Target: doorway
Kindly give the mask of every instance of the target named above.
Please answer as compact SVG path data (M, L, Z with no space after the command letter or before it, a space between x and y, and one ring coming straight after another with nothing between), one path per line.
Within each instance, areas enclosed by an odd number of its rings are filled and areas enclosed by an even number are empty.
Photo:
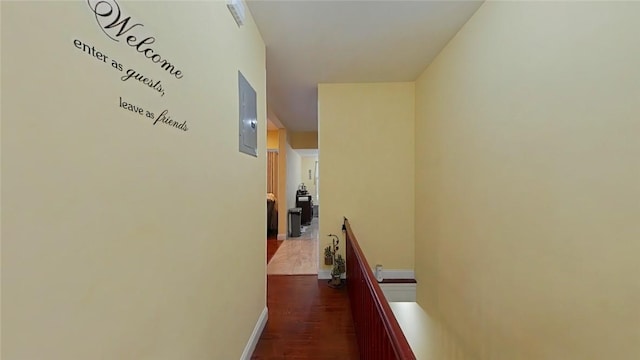
M288 205L290 209L297 208L303 209L301 213L292 212L287 218L289 232L286 238L279 246L267 265L267 275L318 275L319 219L318 167L318 149L294 149L287 147L287 193L285 197L289 198ZM290 225L297 226L297 221L301 222L300 231L291 231Z

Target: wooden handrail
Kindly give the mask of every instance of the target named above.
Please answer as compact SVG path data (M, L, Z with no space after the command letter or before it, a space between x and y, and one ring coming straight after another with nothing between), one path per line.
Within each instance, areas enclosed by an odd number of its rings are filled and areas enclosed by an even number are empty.
M347 286L361 359L372 360L412 360L416 359L381 289L376 280L372 270L367 261L350 226L348 219L345 216L343 227L346 239L346 252Z

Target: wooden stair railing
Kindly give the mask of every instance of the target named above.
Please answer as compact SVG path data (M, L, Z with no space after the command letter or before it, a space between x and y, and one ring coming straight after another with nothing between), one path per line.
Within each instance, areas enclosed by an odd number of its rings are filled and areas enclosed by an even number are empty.
M374 276L373 272L364 255L351 228L348 219L344 218L343 230L346 238L346 268L347 286L357 340L361 359L372 360L411 360L416 359L383 293Z

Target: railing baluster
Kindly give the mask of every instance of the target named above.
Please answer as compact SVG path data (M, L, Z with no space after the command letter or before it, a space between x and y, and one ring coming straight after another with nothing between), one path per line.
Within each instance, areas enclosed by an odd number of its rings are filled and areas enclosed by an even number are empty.
M347 284L353 319L361 359L370 360L414 360L415 357L389 305L381 290L349 224L348 220L344 218L344 228L346 239L345 249L346 253Z

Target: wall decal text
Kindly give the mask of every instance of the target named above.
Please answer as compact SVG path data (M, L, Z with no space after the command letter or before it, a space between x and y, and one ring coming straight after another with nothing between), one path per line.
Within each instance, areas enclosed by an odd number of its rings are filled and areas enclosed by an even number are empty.
M159 66L177 79L181 79L183 76L182 70L179 69L167 59L162 57L152 46L156 41L155 36L148 36L142 33L143 24L134 22L130 16L125 16L116 0L87 0L88 5L95 16L96 21L103 33L108 36L112 41L120 42L120 37L126 35L125 40L126 44L133 48L154 63L159 64Z
M152 126L161 123L181 130L188 131L187 121L179 122L171 118L168 109L163 110L156 116L153 112L146 110L142 107L129 101L125 101L122 97L119 97L119 107L149 119L153 120ZM109 65L110 63L112 69L116 70L121 74L124 70L123 64L93 46L75 38L73 41L75 48L92 57L99 62ZM155 81L139 73L133 69L128 69L119 79L124 82L131 80L135 82L136 80L140 83L147 86L152 89L158 91L164 97L164 91L160 80Z
M127 81L131 79L135 81L136 80L140 83L158 92L161 97L165 95L165 91L160 80L155 81L131 68L126 70L125 74L119 78L123 81ZM92 46L76 38L73 42L76 48L104 63L108 63L109 56ZM123 72L123 64L112 58L110 62L112 68Z
M168 114L168 110L164 110L157 116L141 107L133 104L124 100L120 96L119 101L119 107L123 109L128 110L143 117L148 118L154 120L152 125L156 125L158 123L163 123L169 126L172 126L176 128L184 131L188 131L187 120L181 123L172 119Z

